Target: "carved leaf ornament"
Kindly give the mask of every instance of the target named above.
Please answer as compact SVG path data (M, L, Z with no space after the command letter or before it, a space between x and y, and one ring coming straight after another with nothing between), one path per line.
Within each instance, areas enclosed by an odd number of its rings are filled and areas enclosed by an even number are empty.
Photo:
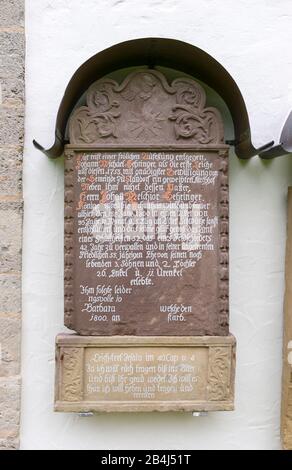
M120 86L116 81L108 79L99 80L90 87L87 93L86 100L87 105L76 109L71 116L69 126L70 144L93 145L103 142L133 144L146 143L156 143L176 144L180 142L189 142L196 145L219 144L223 142L223 127L220 114L215 108L205 108L206 97L203 89L196 81L186 78L179 78L173 81L170 87L163 75L156 71L140 71L130 74Z

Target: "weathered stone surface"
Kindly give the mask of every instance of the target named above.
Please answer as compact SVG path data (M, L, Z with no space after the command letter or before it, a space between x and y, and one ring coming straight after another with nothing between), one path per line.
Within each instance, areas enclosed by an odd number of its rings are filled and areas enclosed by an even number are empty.
M219 336L228 334L228 204L227 179L221 167L227 168L227 152L223 150L170 151L148 152L143 151L121 152L121 148L116 152L89 152L66 156L65 171L65 194L65 325L83 335L195 335L210 335ZM111 232L110 240L99 231L101 226L94 211L85 210L88 202L100 197L106 192L110 201L121 200L119 210L120 218L114 218L118 210L113 211L108 227ZM133 182L140 178L139 183L129 185L126 181L116 184L100 185L102 178L112 178L111 182L118 183L128 164L131 168ZM127 214L133 213L134 220L136 210L141 220L134 242L132 235L128 236ZM101 167L104 174L86 189L81 177L88 181L92 176L92 164ZM172 212L172 216L158 217L148 217L145 208L145 196L151 204L152 214L157 213L157 207L163 207L164 214ZM192 242L186 242L184 219L177 213L183 209L188 212L188 234L193 233ZM200 180L198 164L212 169L207 171L209 182ZM89 238L80 238L80 223L90 227ZM115 155L115 164L125 169L115 169L115 177L111 176L113 155ZM141 178L139 172L142 166L149 176ZM136 198L134 213L130 202L132 197ZM181 190L183 180L193 181ZM178 166L174 170L169 166L169 159ZM145 229L155 225L152 234ZM171 187L171 202L166 187ZM108 254L115 250L115 260ZM162 228L168 236L159 233ZM100 285L96 286L97 275ZM175 181L172 187L170 181Z
M21 193L22 187L22 149L21 147L13 149L5 148L0 148L0 197L6 195L15 195Z
M22 204L21 200L16 202L0 202L0 251L1 255L0 262L0 272L21 271L22 232Z
M1 80L1 97L3 105L16 106L22 105L24 101L24 85L22 79L12 78L10 79Z
M6 377L19 374L20 370L20 352L21 330L21 319L19 314L0 314L0 341L1 349L0 372L0 377Z
M222 118L218 110L207 106L205 90L194 80L181 77L169 83L161 72L150 70L139 70L128 75L121 84L101 78L87 90L86 99L87 106L76 107L69 121L69 143L65 152L65 325L82 335L198 335L223 336L229 333L228 271L228 148L223 142L223 129ZM80 233L87 233L88 237L80 237ZM103 146L115 147L107 151Z
M0 74L1 100L0 105L18 106L22 104L24 100L24 35L21 33L12 33L8 32L4 33L2 32L0 35L1 50L0 57ZM9 140L4 143L9 143Z
M21 310L21 278L20 274L0 274L0 313L19 313Z
M24 131L23 127L24 109L21 107L17 108L9 107L2 107L0 110L0 126L1 130L0 137L0 145L22 144L23 142Z
M21 50L16 52L11 55L5 55L5 51L1 49L0 54L0 81L10 78L15 78L15 79L19 78L24 80L24 56Z
M220 337L144 336L105 337L69 335L57 335L55 407L55 411L103 411L107 412L122 411L213 411L233 410L234 406L235 348L235 339L232 335Z
M186 144L193 148L207 145L217 148L223 143L224 132L222 118L217 108L206 107L206 95L204 89L194 80L181 77L168 84L166 78L162 73L149 69L134 72L128 75L120 85L113 81L109 83L106 79L98 80L87 90L86 99L87 106L82 106L75 109L69 121L69 140L72 145L87 144L97 147L110 144L127 147L127 145L149 145L150 148L156 146ZM102 102L106 98L107 106ZM191 94L192 99L188 99ZM108 123L104 127L104 122ZM196 122L200 122L199 127Z
M0 450L18 450L19 446L19 439L17 438L13 439L0 439Z
M24 132L24 62L25 50L24 21L24 0L1 0L0 11L0 42L1 46L0 57L0 153L0 450L19 449L20 382L19 374L20 368L21 320L20 316L21 304L21 258L22 236L22 203L21 199L22 183L22 148Z
M13 446L13 441L17 440L19 430L20 412L20 377L11 377L6 379L0 378L0 448L4 446ZM4 441L7 441L5 445Z
M23 55L24 54L24 50L25 38L23 33L21 32L0 32L0 41L2 54L10 55L15 54L19 54ZM2 3L1 6L2 8Z
M1 0L0 19L0 27L4 27L19 26L24 27L24 0Z

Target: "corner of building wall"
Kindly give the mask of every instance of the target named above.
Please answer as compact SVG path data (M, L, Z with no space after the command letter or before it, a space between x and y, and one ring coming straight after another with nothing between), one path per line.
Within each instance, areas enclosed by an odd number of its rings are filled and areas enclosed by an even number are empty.
M0 450L19 449L20 397L21 386L20 367L21 321L21 267L23 202L22 197L22 164L24 129L24 73L25 51L24 10L25 0L1 0L0 19L0 129L0 284Z

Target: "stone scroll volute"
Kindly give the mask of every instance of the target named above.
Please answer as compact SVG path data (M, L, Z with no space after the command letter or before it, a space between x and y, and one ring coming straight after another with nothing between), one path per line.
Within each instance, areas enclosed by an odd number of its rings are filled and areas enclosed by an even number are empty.
M79 145L90 145L117 144L132 145L145 144L158 145L165 144L170 145L185 144L198 146L223 144L223 126L220 114L215 108L205 107L206 103L205 91L196 81L186 78L178 78L169 85L164 76L159 72L150 70L135 72L129 75L121 84L109 79L103 79L95 82L89 89L86 96L86 105L76 109L70 118L69 127L69 138L70 144Z

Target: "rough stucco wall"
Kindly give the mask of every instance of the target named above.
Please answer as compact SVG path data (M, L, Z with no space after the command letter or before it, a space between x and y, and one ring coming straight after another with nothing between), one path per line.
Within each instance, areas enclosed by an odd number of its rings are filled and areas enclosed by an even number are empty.
M0 11L0 157L0 449L17 449L19 445L20 395L20 368L21 314L21 257L22 235L22 162L24 117L24 0L1 0Z
M287 187L292 184L292 159L287 157L264 163L258 157L244 163L231 155L230 175L231 231L230 268L231 330L238 339L236 390L236 412L211 414L207 417L193 418L190 413L99 415L90 418L80 418L75 414L53 414L54 337L63 330L63 161L51 162L31 146L33 137L45 146L50 146L53 139L56 112L67 82L81 63L97 52L115 43L136 37L159 36L181 39L205 49L227 68L240 87L248 106L255 144L262 144L273 138L278 139L282 125L292 105L292 57L288 50L292 39L292 3L288 0L240 0L236 2L229 0L146 0L142 2L135 0L70 0L28 0L26 5L27 51L25 175L24 190L26 207L24 226L24 303L22 372L23 378L21 443L23 449L99 449L139 448L184 449L280 449L279 431L280 417L282 326Z

